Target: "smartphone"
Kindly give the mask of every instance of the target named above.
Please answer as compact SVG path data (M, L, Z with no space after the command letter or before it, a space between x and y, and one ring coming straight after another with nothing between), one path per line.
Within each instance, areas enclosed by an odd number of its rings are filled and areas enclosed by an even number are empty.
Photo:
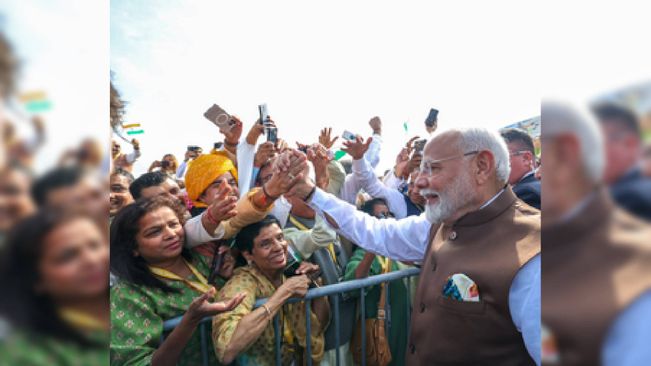
M307 154L308 148L308 146L306 145L304 146L302 146L297 149L305 154Z
M214 145L214 149L217 150L221 149L223 145L223 142L215 142Z
M266 125L269 120L269 116L268 109L266 103L262 104L261 103L258 107L259 111L260 121L261 124Z
M418 154L422 155L427 139L419 139L414 142L414 154Z
M204 117L215 124L221 131L225 132L229 132L234 124L230 115L222 108L218 104L214 104L204 113Z
M429 113L425 121L426 126L431 127L436 127L437 123L438 110L433 108L431 108Z
M168 168L170 166L170 162L168 160L164 160L162 161L161 162L161 168Z
M356 135L349 131L345 130L342 135L342 137L346 140L352 141L356 141Z
M187 148L188 151L191 151L196 152L202 149L201 148L201 147L194 145L189 145Z
M267 140L268 141L274 143L272 144L276 144L277 140L277 128L273 127L268 127L270 128L266 128Z

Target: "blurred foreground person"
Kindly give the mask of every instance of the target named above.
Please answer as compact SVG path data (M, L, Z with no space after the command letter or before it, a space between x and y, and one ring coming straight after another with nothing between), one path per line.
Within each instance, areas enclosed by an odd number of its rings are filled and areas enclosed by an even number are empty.
M74 209L86 213L101 225L106 225L107 219L110 213L110 202L107 198L107 185L97 171L84 169L79 166L56 168L46 173L35 181L31 189L33 199L40 208L48 208L54 210Z
M605 165L603 141L597 124L587 116L568 106L556 103L542 103L542 128L545 177L542 181L544 194L543 205L544 209L542 237L544 241L544 259L542 263L542 360L544 365L647 365L651 359L651 255L651 226L616 207L602 179Z
M16 165L6 167L6 168L0 171L0 248L2 248L7 232L20 222L20 221L34 212L35 207L30 195L30 188L32 180L31 174L26 168Z
M540 211L522 203L507 184L509 174L508 151L503 140L498 134L482 128L448 130L436 135L426 144L416 185L427 201L425 214L400 220L388 219L381 220L358 211L352 206L319 189L309 180L300 180L289 193L306 201L345 237L367 250L396 260L424 262L412 314L406 361L409 365L457 364L478 365L533 365L539 360L540 344Z
M651 179L651 142L649 142L645 147L643 154L642 169L643 174L647 177Z
M595 107L594 111L598 119L605 141L605 152L606 158L604 175L605 183L610 185L613 198L620 206L636 216L651 222L651 178L644 176L641 165L643 144L640 124L637 117L632 111L614 104L603 104Z
M46 210L21 222L10 234L1 258L0 279L3 294L0 304L1 315L13 325L0 347L2 365L108 365L109 307L109 248L105 235L91 218L77 214Z

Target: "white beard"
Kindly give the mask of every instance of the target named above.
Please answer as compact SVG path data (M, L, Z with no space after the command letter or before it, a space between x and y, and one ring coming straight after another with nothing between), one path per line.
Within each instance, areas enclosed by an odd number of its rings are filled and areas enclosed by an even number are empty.
M441 192L428 189L421 190L422 195L433 193L438 195L438 203L430 204L425 204L425 211L427 220L434 224L438 224L450 218L461 208L473 200L474 187L472 186L469 174L466 172L459 175L449 184L447 189Z

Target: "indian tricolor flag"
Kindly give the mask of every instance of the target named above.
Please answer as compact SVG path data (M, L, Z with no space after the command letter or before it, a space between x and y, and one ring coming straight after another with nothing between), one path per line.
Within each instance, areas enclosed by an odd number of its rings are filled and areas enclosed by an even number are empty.
M124 131L125 131L127 135L134 135L143 134L144 130L141 128L141 124L139 123L131 123L127 124L123 124L122 127Z
M47 95L44 91L29 91L31 92L26 92L19 95L19 99L24 105L27 112L32 113L40 113L48 111L52 108L52 104L50 100L48 100Z

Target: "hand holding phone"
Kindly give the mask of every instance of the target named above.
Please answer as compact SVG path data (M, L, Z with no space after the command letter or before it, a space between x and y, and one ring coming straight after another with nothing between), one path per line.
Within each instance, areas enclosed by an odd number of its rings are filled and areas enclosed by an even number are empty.
M414 142L414 150L412 156L415 155L422 155L423 153L424 148L427 141L427 139L419 139Z
M222 108L218 104L214 104L204 113L204 117L215 124L219 128L222 133L226 132L230 132L231 128L235 124L230 115Z

